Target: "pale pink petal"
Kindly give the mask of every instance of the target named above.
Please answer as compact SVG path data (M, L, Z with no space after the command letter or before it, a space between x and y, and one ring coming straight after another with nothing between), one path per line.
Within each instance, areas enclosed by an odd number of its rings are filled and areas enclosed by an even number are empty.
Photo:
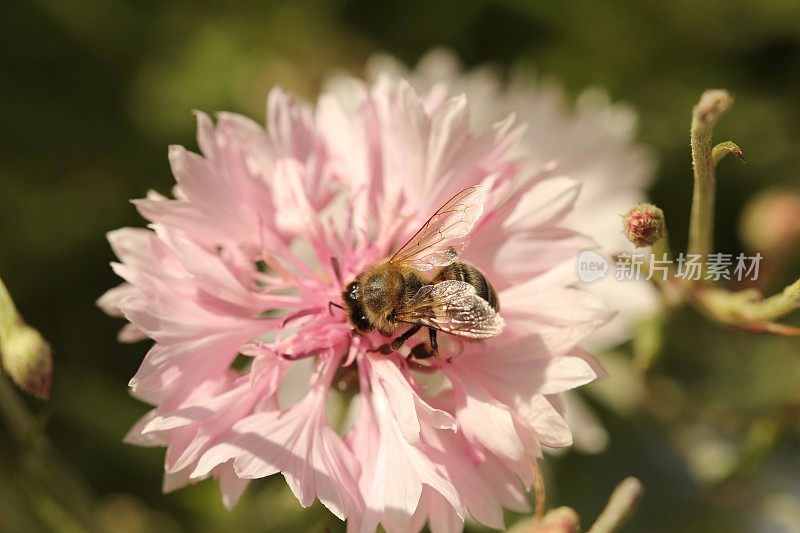
M424 487L417 510L405 528L386 528L387 533L401 532L406 533L412 533L422 530L427 521L431 533L448 533L452 532L459 533L464 529L464 521L440 494L428 487Z
M518 404L518 411L526 422L534 429L541 444L550 447L563 447L572 445L572 437L570 429L563 418L553 407L546 397L538 394L527 401Z
M469 349L463 354L453 360L452 368L444 370L450 374L456 374L460 377L466 372L483 382L492 394L509 404L513 404L515 398L528 397L537 394L553 394L581 386L597 378L598 374L595 369L579 351L576 355L566 355L555 357L540 337L535 334L521 337L486 342L492 356L484 349Z
M197 112L199 155L180 147L170 147L169 158L177 183L171 199L153 192L135 205L152 224L150 230L121 229L108 235L119 261L111 266L125 282L97 300L106 312L129 320L120 337L130 341L147 336L155 342L130 383L134 395L156 406L125 437L130 443L166 446L164 490L172 490L209 477L217 479L226 508L235 505L250 480L281 473L302 507L318 499L347 524L348 531L419 531L427 524L432 531L461 531L467 515L488 526L502 528L504 508L523 510L541 446L566 446L572 439L558 394L589 382L603 373L578 344L612 316L598 301L575 288L575 256L594 242L569 226L581 186L577 180L555 175L555 166L517 146L556 115L543 111L544 123L520 124L510 108L500 115L477 109L442 79L458 72L452 63L439 70L435 82L421 89L388 75L371 84L349 79L336 94L322 94L314 110L278 88L268 94L266 128L240 115L221 113L216 120ZM422 332L397 354L381 355L376 349L388 340L377 333L352 335L342 291L362 270L394 253L449 198L474 184L486 192L485 210L465 239L472 242L461 257L479 267L498 291L506 330L496 338L476 342L441 333L440 357L422 361L404 358ZM343 439L327 420L328 401L340 389L352 400ZM483 97L500 94L500 85L483 73ZM577 127L570 133L583 139L588 154L601 149ZM618 167L607 157L602 172ZM587 104L586 118L601 112Z
M386 527L403 528L413 515L419 502L423 485L427 485L441 494L452 507L460 509L461 505L457 492L448 479L442 476L424 453L424 449L414 446L405 440L391 410L388 399L380 392L372 395L372 404L379 431L379 442L373 475L365 492L367 507L381 511L381 521Z
M450 370L448 376L454 384L456 407L456 418L459 429L470 440L480 444L493 453L515 463L524 463L528 454L514 424L514 418L510 407L502 403L488 391L482 383L469 373Z
M451 415L440 409L435 409L425 402L412 388L406 377L401 374L397 364L386 358L374 358L369 362L369 367L372 372L372 383L373 389L380 387L382 393L388 400L397 423L404 438L412 444L419 444L421 424L424 424L437 429L444 429L455 430L455 421Z
M337 516L342 519L352 513L358 513L362 505L357 489L357 464L340 438L323 419L325 396L318 391L307 396L303 401L286 411L274 411L258 413L242 419L222 438L220 443L206 452L200 460L191 477L202 477L217 465L232 459L235 472L239 477L251 479L263 477L282 472L294 494L304 507L311 505L316 497Z
M157 415L156 410L151 410L144 416L137 421L130 429L124 438L123 441L127 443L145 447L151 447L164 446L166 443L156 435L143 434L143 430Z
M223 503L226 509L232 510L237 504L245 490L250 483L250 480L241 478L236 475L231 464L226 464L218 467L216 476L219 483Z
M516 207L504 222L503 227L511 231L524 231L550 224L558 224L572 209L578 197L583 182L577 179L561 176L539 181L521 197Z
M604 302L589 293L569 288L553 287L542 290L537 280L533 280L517 285L501 292L499 297L503 303L503 315L511 331L521 334L537 333L542 336L551 352L555 354L561 354L571 351L578 343L612 318L616 312L609 309Z
M482 524L498 529L504 529L503 507L521 511L527 510L526 489L517 476L492 454L483 454L476 456L470 448L472 445L462 435L427 432L426 439L436 452L431 453L432 459L444 467L457 490L470 516ZM455 514L449 506L445 509L446 515ZM436 509L442 509L443 505L437 505Z

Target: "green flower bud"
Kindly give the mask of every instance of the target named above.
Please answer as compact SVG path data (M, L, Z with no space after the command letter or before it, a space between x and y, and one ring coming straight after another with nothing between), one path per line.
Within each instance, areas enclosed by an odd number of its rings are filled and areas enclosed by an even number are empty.
M3 368L17 386L36 397L42 399L48 398L51 384L52 372L52 357L50 345L46 342L39 332L25 323L20 316L4 283L0 279L0 362Z
M48 398L51 384L52 368L52 358L50 346L37 330L20 321L16 325L6 329L0 341L0 356L3 368L17 386L35 397L42 399Z

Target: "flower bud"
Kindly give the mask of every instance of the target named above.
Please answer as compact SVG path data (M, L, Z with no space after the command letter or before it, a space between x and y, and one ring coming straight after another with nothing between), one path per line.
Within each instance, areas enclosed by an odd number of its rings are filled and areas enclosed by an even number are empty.
M4 283L0 278L0 362L4 370L21 389L41 399L48 398L51 384L52 366L51 348L38 331L26 324L20 316Z
M800 237L800 195L796 192L788 189L772 188L759 193L746 204L740 219L740 234L744 247L749 251L767 254L785 251L795 247Z
M36 397L42 399L48 398L51 384L52 366L51 348L38 331L18 320L15 324L5 330L0 338L0 356L3 368L17 386Z
M623 215L623 231L626 239L638 247L650 246L660 239L666 236L665 221L663 211L659 208L651 204L644 203L636 206Z

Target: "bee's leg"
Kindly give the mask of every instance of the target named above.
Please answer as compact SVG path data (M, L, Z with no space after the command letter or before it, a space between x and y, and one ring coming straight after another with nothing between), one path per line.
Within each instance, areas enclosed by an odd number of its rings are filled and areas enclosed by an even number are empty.
M405 342L407 340L415 334L422 328L422 324L416 324L395 339L389 344L384 344L373 350L384 354L389 354L399 349Z
M438 349L437 330L428 327L429 334L430 346L423 342L414 347L411 351L411 357L418 359L426 359L432 357L438 356Z
M430 347L432 356L438 356L438 349L437 330L429 327L429 333Z

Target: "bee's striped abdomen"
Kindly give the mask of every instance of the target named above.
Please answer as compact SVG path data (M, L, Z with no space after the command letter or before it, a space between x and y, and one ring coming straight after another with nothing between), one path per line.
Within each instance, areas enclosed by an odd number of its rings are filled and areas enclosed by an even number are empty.
M487 302L495 311L499 311L499 302L495 290L480 271L475 267L467 263L461 262L454 262L442 269L433 280L434 284L442 281L449 280L463 281L475 287L477 294Z

